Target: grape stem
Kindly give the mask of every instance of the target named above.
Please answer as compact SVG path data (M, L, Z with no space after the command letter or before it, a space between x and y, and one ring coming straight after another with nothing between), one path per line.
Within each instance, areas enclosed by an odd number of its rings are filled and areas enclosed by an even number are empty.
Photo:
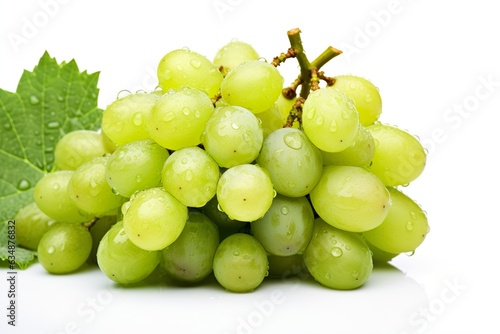
M318 89L319 80L322 79L326 81L328 85L331 85L331 78L325 76L319 69L331 60L342 53L342 51L330 46L319 55L316 59L311 62L310 63L304 51L300 34L300 28L295 28L288 31L287 35L290 43L290 47L287 54L293 54L299 63L300 69L300 73L299 77L290 88L292 89L298 87L297 82L299 82L301 86L300 96L305 99L306 99L311 90Z

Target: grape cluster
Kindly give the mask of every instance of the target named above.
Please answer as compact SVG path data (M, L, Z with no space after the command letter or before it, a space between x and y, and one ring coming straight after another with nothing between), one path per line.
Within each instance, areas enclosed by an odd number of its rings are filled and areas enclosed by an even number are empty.
M276 64L267 62L246 42L232 41L219 50L213 61L194 51L180 48L169 52L158 62L158 90L123 94L104 109L101 131L79 130L64 135L57 144L55 152L55 171L47 174L35 185L33 203L20 210L16 218L20 243L38 251L39 261L48 272L58 274L74 272L86 262L95 262L107 277L120 284L132 284L143 280L159 269L171 280L194 284L213 274L223 288L236 292L254 291L267 277L281 277L304 270L322 285L335 289L352 289L362 286L370 276L374 263L388 261L399 254L412 252L421 244L429 230L426 214L417 203L403 193L400 186L406 186L420 175L425 165L426 153L418 140L407 132L379 121L382 105L379 91L370 81L352 74L327 78L324 88L314 84L306 95L296 96L284 88L284 80ZM305 83L299 78L292 90Z

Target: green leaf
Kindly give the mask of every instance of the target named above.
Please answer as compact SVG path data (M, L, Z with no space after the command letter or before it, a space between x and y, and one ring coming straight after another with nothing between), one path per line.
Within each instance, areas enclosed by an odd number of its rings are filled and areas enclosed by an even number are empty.
M39 179L46 173L54 170L54 153L55 145L64 134L79 129L99 129L103 110L97 108L98 89L97 84L99 73L80 72L75 61L58 63L45 52L32 72L24 71L15 93L0 89L0 221L11 220L21 207L33 201L33 189Z
M15 249L12 249L12 243L9 249L9 240L8 226L8 222L0 222L0 261L7 261L9 258L9 256L14 256L16 265L20 269L24 269L28 267L31 262L35 259L36 252L19 247L16 242ZM6 265L9 267L9 264Z

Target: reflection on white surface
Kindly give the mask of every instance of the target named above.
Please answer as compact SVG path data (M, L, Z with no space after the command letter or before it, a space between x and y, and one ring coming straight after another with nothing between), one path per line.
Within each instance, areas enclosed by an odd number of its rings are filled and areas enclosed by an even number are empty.
M36 264L20 274L20 285L22 293L19 304L19 328L22 332L51 333L106 333L118 330L141 331L147 328L178 328L175 333L211 333L230 334L273 333L370 333L393 334L416 333L420 325L411 322L411 316L421 308L429 304L424 288L392 265L376 268L369 280L362 288L350 291L331 290L321 286L310 278L268 279L253 293L239 294L224 291L212 277L200 286L184 287L153 281L148 285L126 288L116 285L95 268L85 270L74 275L56 276L45 273L40 265Z

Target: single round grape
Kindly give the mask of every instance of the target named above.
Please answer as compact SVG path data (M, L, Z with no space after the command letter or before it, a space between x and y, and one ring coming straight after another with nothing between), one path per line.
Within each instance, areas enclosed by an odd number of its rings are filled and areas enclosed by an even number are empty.
M151 274L156 268L160 262L160 252L143 250L130 241L124 229L122 220L113 225L110 229L104 236L99 244L97 252L97 260L100 270L110 279L120 284L130 284L140 282Z
M281 256L288 256L296 254L301 254L308 245L312 235L314 216L313 210L309 202L305 197L295 198L286 197L278 194L274 199L271 206L263 217L251 223L251 231L255 238L261 243L269 254Z
M182 87L175 90L172 90L163 95L153 107L147 119L149 133L152 139L160 145L171 150L177 150L186 147L195 146L201 143L200 137L204 130L207 121L214 111L214 107L208 95L199 89L187 87Z
M233 40L217 51L213 62L220 70L224 77L228 72L241 63L248 60L258 60L259 56L255 49L249 44L241 41Z
M375 143L375 149L370 170L387 186L407 185L418 177L423 172L426 162L426 153L423 146L418 139L407 132L396 127L380 123L378 123L367 127L374 139Z
M362 77L351 75L340 75L333 78L336 80L333 85L329 86L344 92L346 96L353 100L355 106L359 114L359 118L360 122L364 127L372 124L379 119L382 112L382 103L380 94L378 88L370 81Z
M149 139L144 139L125 144L117 148L110 156L106 166L106 180L116 194L129 198L137 191L160 186L161 182L161 171L165 162L169 155L169 151Z
M195 146L183 148L172 153L166 161L161 172L161 178L163 186L167 191L183 204L190 207L203 207L209 200L215 196L220 173L218 164L214 160L205 150Z
M237 233L230 236L223 240L218 247L215 253L213 265L214 276L221 286L230 291L240 293L253 291L259 286L268 274L268 261L266 251L258 241L251 235L241 233Z
M165 248L161 251L164 268L169 276L175 280L188 283L194 283L203 280L212 272L214 254L219 244L219 234L217 226L205 215L199 212L190 212L189 217L181 234L173 243Z
M87 221L91 216L87 213L80 212L80 210L70 197L67 190L69 182L75 171L65 170L63 171L57 171L46 174L38 181L34 189L34 198L37 205L43 213L55 220L60 222L77 223Z
M119 98L111 103L104 109L102 117L102 130L109 139L115 144L120 145L134 141L144 139L148 139L149 135L146 127L147 123L146 117L159 98L156 94L142 93L134 93Z
M276 192L274 191L272 182L267 173L260 166L249 164L244 164L227 169L222 175L219 180L216 194L220 207L231 219L249 222L257 220L265 214L271 205Z
M263 140L263 129L257 117L248 110L244 108L235 106L226 106L217 108L207 122L203 133L201 139L204 148L220 166L228 168L241 164L252 163L257 157L262 146Z
M180 202L163 188L158 187L141 191L133 195L128 202L124 204L123 211L123 224L128 237L134 244L143 249L151 251L160 250L166 247L176 240L181 233L185 225L188 215L187 207Z
M91 160L96 157L104 156L106 154L110 153L104 142L103 137L101 134L95 131L85 130L77 130L67 133L59 140L55 147L54 156L55 165L58 170L75 170L82 164Z
M41 238L56 221L48 216L40 210L35 202L33 202L21 208L17 213L14 218L16 229L16 240L19 244L19 245L32 250L36 250Z
M366 243L359 234L338 229L324 222L320 217L315 220L313 236L303 255L304 262L308 270L315 280L327 287L334 289L345 290L358 288L366 282L371 274L373 269L373 265L372 256L369 248Z
M387 216L381 225L369 231L364 232L363 235L368 242L383 251L396 254L400 253L413 252L424 240L429 231L429 224L425 213L417 203L398 189L390 187L389 190L392 200L392 204Z
M315 186L320 179L323 168L323 164L320 150L312 144L302 130L291 128L281 128L268 135L264 141L259 155L256 161L260 166L268 171L272 182L276 191L281 194L290 197L301 197L307 195Z
M379 179L366 169L354 166L325 166L320 180L317 185L310 194L310 198L313 206L319 216L330 225L347 231L358 232L366 231L374 228L380 225L388 214L391 203L391 198L389 192Z
M240 64L229 72L224 78L220 86L222 98L231 105L240 106L248 109L256 114L264 111L272 107L281 93L284 80L279 71L272 65L266 62L258 60L249 60Z
M67 191L69 196L79 210L86 212L94 216L116 215L124 200L122 196L115 194L112 190L106 179L106 167L110 156L96 158L82 165L75 170L69 181Z
M375 148L375 142L370 132L364 127L360 125L360 126L353 145L342 151L338 152L329 152L321 151L324 165L345 165L352 166L367 167L371 164Z
M56 223L44 234L39 243L37 250L37 254L38 260L44 268L44 269L53 274L65 274L75 271L81 267L87 260L91 251L92 245L92 238L88 229L81 224Z
M199 53L186 49L178 49L169 52L163 56L158 65L157 72L159 83L164 92L166 92L171 89L177 89L184 86L195 88L205 92L211 98L215 96L219 91L221 83L223 77L216 65Z
M302 112L302 125L304 131L313 144L323 151L330 152L339 152L349 147L354 143L359 127L359 115L354 105L351 100L347 98L343 92L333 89L321 89L311 92L303 105Z

